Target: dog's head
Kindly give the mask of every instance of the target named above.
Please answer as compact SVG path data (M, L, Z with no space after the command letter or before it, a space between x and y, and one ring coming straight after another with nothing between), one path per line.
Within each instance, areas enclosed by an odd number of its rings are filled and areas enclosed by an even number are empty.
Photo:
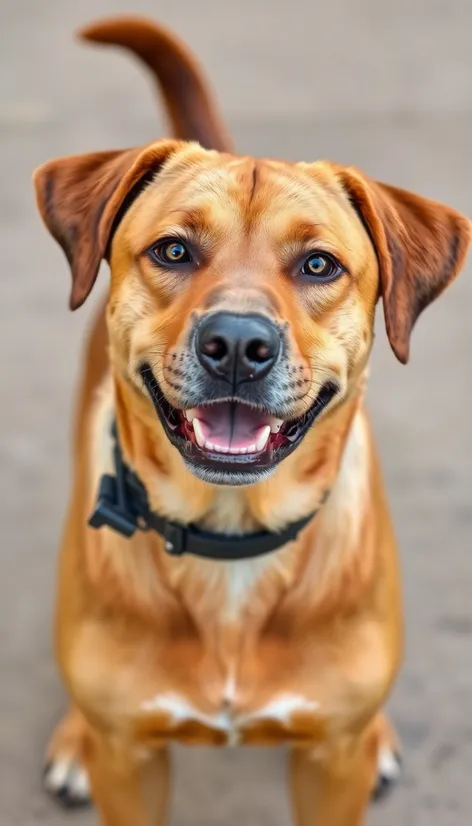
M41 166L35 177L39 207L48 229L65 250L72 272L71 308L79 307L92 289L102 258L109 258L111 274L108 320L113 367L122 380L154 406L167 437L197 476L214 483L239 484L257 481L298 446L313 424L350 395L365 367L372 344L375 304L382 295L388 338L398 359L407 362L411 330L419 314L453 280L464 260L471 233L470 222L454 210L412 194L369 180L356 170L327 163L287 163L221 154L177 141L161 141L141 149L60 159Z

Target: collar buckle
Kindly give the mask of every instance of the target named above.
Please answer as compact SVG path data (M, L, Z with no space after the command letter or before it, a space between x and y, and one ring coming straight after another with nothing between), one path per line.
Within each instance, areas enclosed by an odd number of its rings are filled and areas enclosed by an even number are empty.
M116 478L105 474L101 479L96 505L89 519L89 526L97 529L105 526L109 527L128 538L132 537L138 527L138 520L136 516L119 498Z

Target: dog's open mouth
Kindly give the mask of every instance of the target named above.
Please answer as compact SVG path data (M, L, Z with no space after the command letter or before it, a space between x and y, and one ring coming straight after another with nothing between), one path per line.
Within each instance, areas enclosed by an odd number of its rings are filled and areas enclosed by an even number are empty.
M281 431L285 425L283 421L260 410L240 402L232 401L216 403L184 411L181 430L185 437L196 444L202 450L235 456L255 455L286 442L287 437Z
M297 419L283 420L260 407L238 400L217 401L183 410L172 407L165 398L150 367L145 364L141 369L141 375L169 439L190 463L233 474L239 471L244 471L269 469L294 450L315 420L337 392L337 387L332 381L323 385L313 404L305 414Z

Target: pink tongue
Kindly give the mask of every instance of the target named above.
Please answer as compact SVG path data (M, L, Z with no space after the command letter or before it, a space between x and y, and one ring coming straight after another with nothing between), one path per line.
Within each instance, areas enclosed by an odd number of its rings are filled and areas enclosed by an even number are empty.
M260 434L266 423L263 414L242 404L220 403L207 407L195 409L195 413L200 422L204 437L206 441L223 448L247 448L255 445Z

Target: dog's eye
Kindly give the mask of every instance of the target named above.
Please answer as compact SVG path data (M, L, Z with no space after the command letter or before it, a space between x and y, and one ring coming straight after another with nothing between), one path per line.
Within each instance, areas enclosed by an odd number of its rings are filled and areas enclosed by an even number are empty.
M331 256L325 253L312 253L305 261L301 269L301 273L306 276L310 276L320 281L331 281L342 273L343 269L339 262Z
M185 244L178 240L167 239L158 243L151 249L149 253L152 259L163 266L186 264L192 261L191 255Z

